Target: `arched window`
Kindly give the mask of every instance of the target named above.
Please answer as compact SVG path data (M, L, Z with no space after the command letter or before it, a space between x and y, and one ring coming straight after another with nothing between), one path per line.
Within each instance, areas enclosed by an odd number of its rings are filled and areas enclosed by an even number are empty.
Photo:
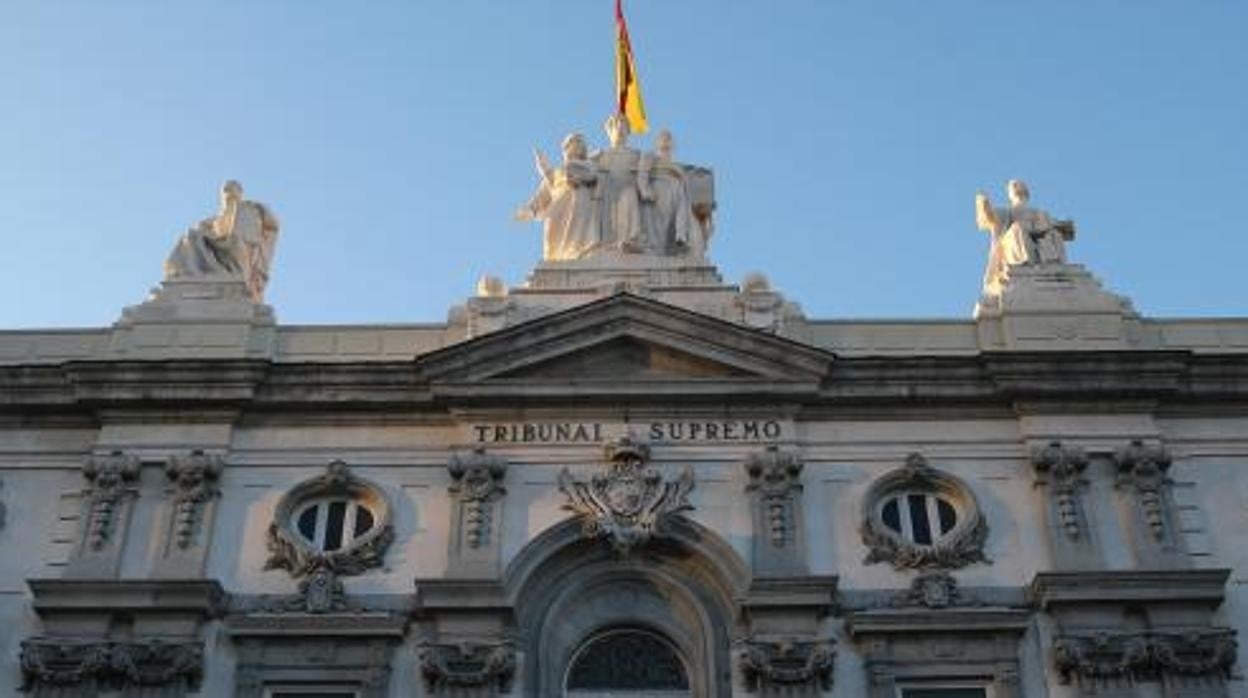
M585 643L574 656L566 678L566 695L570 698L589 698L608 695L612 698L682 698L690 695L688 676L684 663L672 645L662 637L648 631L635 629L613 629L595 636Z

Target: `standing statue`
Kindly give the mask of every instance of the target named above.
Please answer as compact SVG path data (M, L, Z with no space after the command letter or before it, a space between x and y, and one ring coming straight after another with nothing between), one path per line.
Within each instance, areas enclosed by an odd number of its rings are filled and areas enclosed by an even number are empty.
M694 215L685 168L673 160L673 139L670 131L664 130L657 135L655 153L649 156L650 189L653 197L652 204L646 207L647 217L646 223L655 246L660 253L689 254L700 257L705 253L706 245L702 228Z
M522 221L543 220L543 260L553 261L578 259L597 247L601 241L599 221L594 199L594 192L598 177L594 163L588 159L586 143L582 135L573 132L562 141L563 165L555 169L540 150L535 150L535 159L540 181L537 191L530 200L516 212L515 218Z
M1047 213L1029 206L1030 191L1022 180L1010 180L1006 186L1009 208L994 210L987 195L981 191L976 194L977 226L990 234L990 250L983 283L985 294L999 295L1009 267L1021 265L1066 264L1065 242L1074 239L1075 231L1073 221L1054 221Z
M244 281L250 301L262 302L279 230L278 220L264 204L243 199L243 189L237 181L229 180L221 188L221 210L216 216L203 220L179 239L164 264L165 280L194 279L204 277L227 277Z
M627 147L627 140L630 133L626 118L619 114L613 114L604 125L611 147L594 154L592 158L598 168L600 177L595 193L599 209L599 223L602 229L601 240L605 246L633 253L645 253L656 252L656 245L649 235L643 220L641 203L654 201L654 195L650 188L650 178L647 170L650 161L637 150Z

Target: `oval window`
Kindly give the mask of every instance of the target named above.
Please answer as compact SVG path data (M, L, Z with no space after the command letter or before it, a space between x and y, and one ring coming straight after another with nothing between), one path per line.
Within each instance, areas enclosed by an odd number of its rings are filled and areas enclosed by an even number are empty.
M355 540L369 533L376 524L376 518L372 510L365 504L357 500L343 497L315 499L306 503L295 512L293 527L310 546L319 551L332 552L346 548Z

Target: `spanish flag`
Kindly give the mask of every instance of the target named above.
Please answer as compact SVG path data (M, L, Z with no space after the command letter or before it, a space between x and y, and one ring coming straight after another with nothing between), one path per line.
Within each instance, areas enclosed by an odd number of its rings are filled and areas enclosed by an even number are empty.
M622 0L616 0L616 15L617 43L616 64L618 113L626 117L631 133L644 134L648 129L647 121L626 24L622 9Z

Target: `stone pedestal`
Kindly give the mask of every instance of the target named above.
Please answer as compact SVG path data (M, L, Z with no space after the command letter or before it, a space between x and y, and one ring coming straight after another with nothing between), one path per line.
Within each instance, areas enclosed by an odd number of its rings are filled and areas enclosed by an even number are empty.
M1129 300L1105 290L1098 279L1082 266L1075 264L1016 265L1008 270L999 295L983 296L975 308L974 315L977 322L980 347L986 350L1076 350L1123 349L1133 345L1138 334L1139 317Z
M275 340L275 318L271 306L251 302L244 281L229 277L163 281L143 303L125 309L120 320L115 324L107 352L110 358L263 358L271 356Z

